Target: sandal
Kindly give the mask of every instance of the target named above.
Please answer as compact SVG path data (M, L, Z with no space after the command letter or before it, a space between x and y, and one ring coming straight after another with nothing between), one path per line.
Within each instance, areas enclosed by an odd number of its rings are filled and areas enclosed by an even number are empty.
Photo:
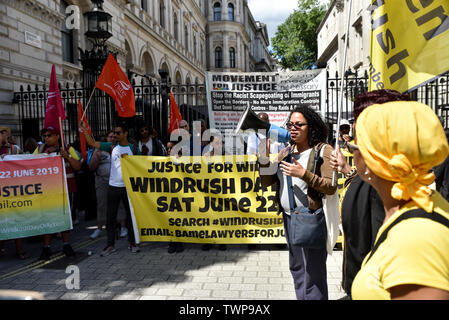
M23 251L22 252L16 253L17 258L21 260L27 259L29 257L27 253Z

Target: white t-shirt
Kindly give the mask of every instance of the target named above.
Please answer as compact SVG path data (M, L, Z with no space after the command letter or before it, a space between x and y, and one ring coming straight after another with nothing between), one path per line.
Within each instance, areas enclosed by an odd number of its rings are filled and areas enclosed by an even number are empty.
M118 145L113 148L111 155L111 168L109 180L109 185L116 187L125 187L121 167L121 155L124 154L133 155L131 145L124 146Z
M151 155L153 154L152 145L152 138L151 138L145 143L144 143L141 141L138 142L138 147L140 152L142 152L142 146L145 145L147 146L148 150L149 150L147 155Z
M307 189L308 187L306 182L299 178L292 177L292 186L298 186L302 193L300 196L292 190L288 190L287 176L283 174L279 167L278 168L277 175L279 179L280 183L279 195L280 197L280 203L286 214L290 214L290 206L288 192L293 192L294 196L295 204L292 206L306 205L306 203L308 207ZM311 148L299 154L292 154L292 158L293 157L306 169L312 149Z

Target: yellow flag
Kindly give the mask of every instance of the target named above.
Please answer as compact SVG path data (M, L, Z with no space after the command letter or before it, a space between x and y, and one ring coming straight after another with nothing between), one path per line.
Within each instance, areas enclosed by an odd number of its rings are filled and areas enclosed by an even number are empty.
M402 92L413 89L422 84L431 80L449 70L449 0L373 0L370 9L372 16L371 26L370 71L370 90L392 89Z

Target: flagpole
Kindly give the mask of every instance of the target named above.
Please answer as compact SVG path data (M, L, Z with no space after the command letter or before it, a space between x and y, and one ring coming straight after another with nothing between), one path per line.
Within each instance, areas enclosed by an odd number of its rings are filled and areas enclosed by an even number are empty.
M341 77L342 81L341 82L340 95L339 104L337 110L338 115L337 119L336 138L334 149L336 150L338 146L338 138L341 119L341 111L343 103L344 81L344 75L346 67L347 46L348 42L348 37L350 28L350 24L352 5L353 0L350 0L348 10L348 15L347 19L345 39L343 59L342 64L341 73ZM333 169L332 182L332 186L336 185L337 172L336 169Z
M88 100L87 104L85 108L82 116L80 121L82 121L85 115L91 100L95 91L96 87L93 88L95 89L93 89L91 94Z
M62 143L61 149L65 149L64 139L63 134L62 122L61 117L58 117L59 121L60 135L61 141L61 145Z

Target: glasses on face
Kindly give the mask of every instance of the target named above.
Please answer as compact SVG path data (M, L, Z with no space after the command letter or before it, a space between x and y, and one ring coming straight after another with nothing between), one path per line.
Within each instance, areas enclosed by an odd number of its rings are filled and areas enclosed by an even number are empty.
M346 142L345 144L347 148L350 153L354 153L357 150L359 150L359 147L355 144L351 144L353 143Z
M307 123L297 122L288 122L286 125L287 129L291 130L294 126L297 129L302 129L302 127L307 126Z
M42 136L44 139L50 137L54 135L52 134L43 134Z
M114 131L114 135L119 135L123 132L120 131Z

